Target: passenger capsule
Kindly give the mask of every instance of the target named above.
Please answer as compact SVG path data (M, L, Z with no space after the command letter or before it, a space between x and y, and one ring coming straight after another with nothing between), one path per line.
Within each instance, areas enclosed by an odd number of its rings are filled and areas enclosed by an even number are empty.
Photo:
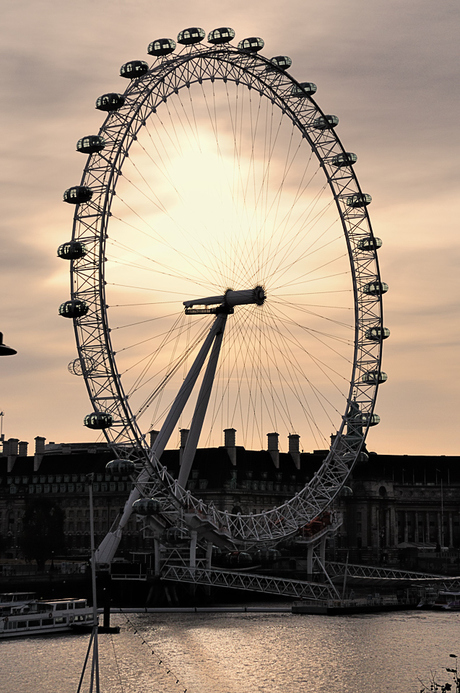
M357 161L357 154L350 152L343 152L334 156L331 160L332 165L338 167L353 166Z
M304 97L315 94L317 90L317 85L311 82L303 82L298 85L294 84L291 88L291 96Z
M360 239L357 244L358 249L364 251L368 251L368 252L376 250L382 247L383 241L379 238L370 236Z
M250 37L245 39L244 39L238 43L238 49L250 52L257 52L261 50L264 46L264 42L262 38L258 37Z
M269 563L280 559L283 556L279 550L272 548L268 548L266 549L261 549L257 550L254 554L254 560L258 562Z
M270 63L275 67L284 71L288 69L292 64L292 60L290 57L282 55L283 56L275 56L270 59ZM266 69L270 69L269 65Z
M78 299L73 299L65 302L61 304L58 311L60 316L68 318L74 318L81 317L87 314L89 310L89 307L87 303Z
M361 208L366 206L370 204L372 200L371 195L366 193L356 193L346 198L346 205L352 208Z
M122 107L125 103L125 99L123 95L118 93L108 93L97 98L96 104L96 109L106 112L110 112L115 111Z
M188 532L185 530L178 527L171 527L166 530L165 537L165 542L172 544L179 544L187 541L188 537Z
M74 186L64 191L63 200L70 204L78 204L87 202L91 200L93 194L91 188L84 186Z
M95 430L102 430L111 427L113 424L113 418L111 414L107 412L93 412L84 417L84 425L88 428Z
M224 44L229 42L235 38L235 32L232 28L228 27L222 27L214 30L209 33L207 38L208 42L215 45Z
M167 55L171 53L175 50L176 46L176 42L172 39L166 38L162 38L151 42L148 47L147 51L149 55L159 56L163 56Z
M361 421L363 426L368 426L366 425L373 426L378 425L380 422L380 417L376 414L362 413L361 416Z
M85 245L79 241L73 240L63 244L58 247L57 254L59 258L69 260L79 259L87 254L87 250Z
M334 115L324 115L314 120L313 127L320 130L326 130L335 128L339 122L339 118Z
M152 516L159 513L161 508L160 502L156 500L149 498L142 498L135 501L132 506L133 512L136 514L144 516Z
M140 77L148 72L149 66L147 62L140 60L134 60L126 63L121 66L120 71L120 76L130 79L134 79Z
M370 384L381 384L387 381L388 377L386 373L382 371L377 370L373 370L367 372L362 375L361 379L363 383Z
M389 288L388 284L384 282L378 281L377 280L366 284L362 288L363 293L374 296L380 296L387 292Z
M377 342L386 339L390 336L390 330L385 327L376 326L369 328L365 331L365 338Z
M240 551L235 551L226 555L225 560L226 565L230 567L240 567L238 568L246 567L252 564L253 560L250 554L246 552Z
M201 28L197 27L193 27L191 28L185 29L180 32L177 37L177 42L183 45L188 45L195 44L200 42L204 39L206 35L205 31Z
M115 476L129 476L133 474L135 470L135 465L131 460L125 459L116 459L111 461L106 464L106 470Z
M76 147L76 150L81 153L90 154L102 151L106 147L106 142L104 138L98 135L93 135L89 136L86 136L78 140Z

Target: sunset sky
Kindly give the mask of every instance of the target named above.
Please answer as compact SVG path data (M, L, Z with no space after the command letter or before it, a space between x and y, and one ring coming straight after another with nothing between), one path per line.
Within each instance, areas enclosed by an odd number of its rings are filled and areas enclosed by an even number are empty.
M92 410L83 381L68 372L67 366L76 356L72 324L58 316L58 307L69 295L68 264L56 258L56 248L71 237L73 209L61 202L64 189L79 183L84 158L75 152L75 143L81 136L97 132L103 118L93 105L103 92L123 91L127 84L119 76L119 65L134 58L149 60L145 50L150 41L163 36L175 38L181 29L198 25L207 31L227 24L236 30L236 42L248 36L261 36L265 40L264 56L287 54L293 59L291 74L300 81L314 81L318 86L317 101L325 112L340 116L337 132L346 149L359 155L356 171L362 188L373 196L370 213L375 234L384 241L379 257L383 281L390 287L384 303L385 323L392 333L384 345L384 368L389 380L381 387L376 408L382 423L369 433L368 448L380 453L460 455L457 436L460 398L460 312L460 250L458 208L460 146L457 121L460 113L458 43L460 20L459 0L339 0L275 2L235 0L231 3L175 0L160 4L145 0L79 0L78 4L51 0L5 0L0 28L2 156L1 273L1 328L5 343L16 348L18 355L1 359L0 405L5 437L28 441L31 452L36 435L57 442L96 440L98 435L82 427L83 417Z

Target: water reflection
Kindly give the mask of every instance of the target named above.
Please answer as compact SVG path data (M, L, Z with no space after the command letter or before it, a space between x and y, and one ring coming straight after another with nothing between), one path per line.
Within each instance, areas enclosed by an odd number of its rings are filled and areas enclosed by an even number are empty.
M418 678L428 681L432 669L443 673L449 664L448 653L457 651L459 615L433 612L400 612L392 614L342 617L300 616L288 614L203 614L176 614L115 616L112 621L123 626L120 635L100 635L100 658L102 689L106 693L183 693L185 689L190 693L330 693L414 693L420 689ZM0 676L0 693L75 693L88 641L87 636L64 635L57 637L27 638L2 642L2 664Z

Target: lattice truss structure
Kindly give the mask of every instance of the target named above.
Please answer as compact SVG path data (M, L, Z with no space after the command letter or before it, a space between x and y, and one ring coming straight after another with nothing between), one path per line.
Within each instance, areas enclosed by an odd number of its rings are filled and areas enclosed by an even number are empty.
M98 136L104 147L89 154L78 190L91 190L91 195L76 204L71 242L85 248L85 253L71 259L71 305L86 307L80 314L72 314L78 351L77 371L83 375L94 410L107 416L111 424L103 430L117 457L130 460L136 464L135 488L128 501L124 524L134 500L143 497L157 499L162 522L153 521L153 529L171 525L200 526L202 536L209 528L211 542L219 536L239 545L273 544L290 535L327 509L341 490L356 462L365 455L364 443L369 427L379 422L374 407L378 386L387 378L381 371L382 340L389 335L382 318L382 295L388 287L381 281L377 253L382 241L374 237L367 210L371 197L362 191L353 168L356 156L345 150L335 131L338 119L323 112L314 99L315 85L298 81L285 70L290 61L284 56L268 59L242 42L236 47L230 43L207 45L198 42L185 45L177 52L158 56L143 74L131 80L117 108L109 110ZM206 86L214 90L219 85L225 93L231 85L237 104L243 92L264 103L291 128L316 162L317 170L312 176L322 175L341 231L341 241L348 266L352 318L348 325L350 353L347 381L344 388L342 412L338 416L329 452L320 469L302 491L281 506L270 511L251 515L231 514L204 503L179 484L160 462L161 450L150 446L141 419L173 372L182 367L189 355L177 359L149 395L133 408L133 395L126 391L113 340L113 326L110 322L111 306L108 244L115 215L115 205L132 153L151 123L164 122L169 109L179 111L190 96ZM233 134L244 129L244 116L236 111ZM298 187L297 198L301 198L307 184ZM231 288L251 289L255 283L251 277L247 286ZM204 108L211 112L214 103L205 100ZM201 330L202 340L209 329L209 321ZM314 392L320 408L325 408L318 392ZM284 168L294 167L294 156ZM119 536L123 524L112 531ZM335 275L332 267L329 275L333 283ZM246 144L243 137L238 157ZM184 295L179 301L197 297ZM199 116L192 108L190 118ZM261 176L268 178L268 166ZM327 340L325 333L316 338ZM267 289L267 306L271 296Z

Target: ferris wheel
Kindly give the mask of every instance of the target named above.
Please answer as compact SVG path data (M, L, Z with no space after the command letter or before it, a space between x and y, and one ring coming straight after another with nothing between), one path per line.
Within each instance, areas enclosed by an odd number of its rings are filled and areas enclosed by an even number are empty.
M364 444L368 429L380 422L374 407L378 386L388 378L381 369L382 341L390 335L382 320L382 296L389 287L381 280L377 254L382 242L373 235L368 213L371 196L362 191L354 171L357 155L344 149L336 133L338 117L323 112L315 101L316 84L291 77L289 56L262 57L263 40L255 36L232 44L236 32L226 26L206 34L200 27L182 30L176 39L157 39L147 47L154 64L135 59L121 66L120 77L130 80L124 93L106 93L97 99L96 108L108 115L98 133L80 138L76 151L88 155L80 184L65 190L64 201L75 205L72 239L57 250L60 257L71 261L71 298L60 306L60 314L73 320L79 357L69 368L84 377L94 411L85 418L86 427L103 430L118 459L137 463L138 479L117 533L118 539L137 498L158 498L160 505L198 510L236 540L250 542L279 540L327 509L342 488L355 463L365 455ZM319 471L304 489L283 506L259 515L228 515L195 499L186 488L198 441L202 447L219 445L223 428L237 431L238 443L249 449L264 449L266 434L275 430L282 442L299 435L303 448L330 450ZM162 451L181 428L189 431L179 478L174 480L160 462Z

